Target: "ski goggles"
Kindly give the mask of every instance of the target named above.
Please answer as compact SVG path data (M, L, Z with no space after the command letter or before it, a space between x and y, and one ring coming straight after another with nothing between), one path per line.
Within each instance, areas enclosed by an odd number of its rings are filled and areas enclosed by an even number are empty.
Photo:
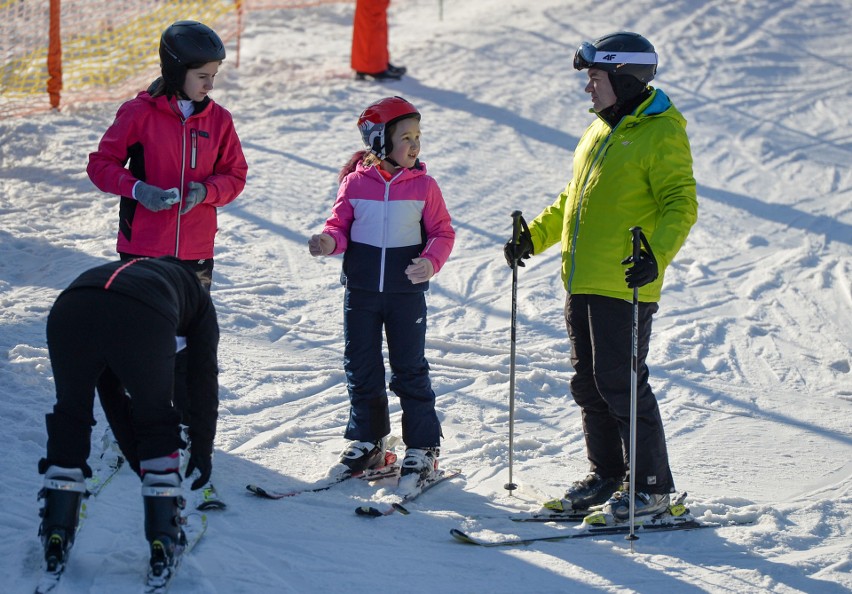
M573 65L576 70L580 70L591 68L596 64L630 64L653 65L657 65L657 57L656 53L643 52L611 52L599 51L591 42L583 42L576 51L574 56Z

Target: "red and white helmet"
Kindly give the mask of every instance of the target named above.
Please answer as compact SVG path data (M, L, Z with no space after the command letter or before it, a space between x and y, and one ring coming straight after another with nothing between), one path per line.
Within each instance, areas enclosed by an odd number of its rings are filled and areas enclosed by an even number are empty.
M421 116L413 104L401 97L396 96L385 98L369 106L363 111L358 120L358 126L364 143L372 154L376 155L380 159L385 159L393 149L391 139L387 131L390 126L403 119L411 117L420 120Z

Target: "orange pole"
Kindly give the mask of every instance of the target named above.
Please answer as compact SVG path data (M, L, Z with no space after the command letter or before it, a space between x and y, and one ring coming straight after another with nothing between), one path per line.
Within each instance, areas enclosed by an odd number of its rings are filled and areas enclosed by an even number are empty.
M240 46L242 26L243 8L242 4L242 0L235 0L236 7L237 13L237 25L236 48L236 62L235 67L239 69L240 57Z
M49 42L47 60L48 79L47 84L47 90L50 97L51 108L58 109L60 102L60 92L62 88L62 63L61 30L60 24L61 16L61 0L50 0L49 17Z

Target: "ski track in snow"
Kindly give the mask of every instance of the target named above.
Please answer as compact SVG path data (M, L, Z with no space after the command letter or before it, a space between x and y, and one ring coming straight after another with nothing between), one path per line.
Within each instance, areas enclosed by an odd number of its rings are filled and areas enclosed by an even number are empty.
M412 73L401 82L384 85L354 83L348 72L350 4L249 13L238 70L226 60L213 96L232 111L251 169L246 192L220 213L213 295L220 321L220 414L213 479L230 508L210 515L209 533L183 566L171 592L370 592L393 573L413 592L657 592L848 592L852 587L852 175L850 51L837 32L852 30L852 11L845 1L800 0L621 2L478 0L445 4L442 22L432 0L397 0L391 7L391 47ZM657 81L688 119L700 202L699 222L669 270L651 345L651 379L664 419L675 480L698 518L751 520L747 527L641 537L632 556L620 539L480 551L451 542L448 529L525 536L568 527L512 524L493 517L511 509L533 509L587 471L581 419L569 393L570 367L557 248L535 257L519 270L513 468L519 490L511 497L503 487L509 476L510 273L501 256L516 208L530 220L555 198L570 177L571 151L590 120L583 76L571 69L570 57L580 41L614 29L638 30L654 42L661 57ZM320 229L334 199L338 167L359 147L353 118L368 103L390 93L406 96L423 112L423 159L443 189L457 232L455 251L428 293L427 351L444 432L442 465L465 471L411 505L412 515L370 520L354 516L354 507L388 491L353 480L328 491L270 502L245 494L250 481L278 489L305 487L320 479L342 449L348 406L342 362L342 292L338 280L340 259L308 257L306 239ZM32 592L39 564L36 465L45 445L44 415L53 403L53 385L43 326L54 297L81 271L114 257L116 199L94 190L85 173L86 159L111 121L117 104L97 104L0 122L0 374L5 451L0 459L3 591ZM147 563L137 478L125 470L94 503L58 593L125 591L141 581ZM399 434L400 404L391 394L392 433Z

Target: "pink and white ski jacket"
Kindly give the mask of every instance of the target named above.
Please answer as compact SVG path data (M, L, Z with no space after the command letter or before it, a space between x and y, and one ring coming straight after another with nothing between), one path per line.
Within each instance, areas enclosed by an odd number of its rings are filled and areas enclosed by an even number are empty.
M336 246L331 255L344 253L342 282L349 288L380 292L416 292L428 290L428 282L413 284L403 272L414 258L421 257L429 259L437 275L452 251L455 234L447 208L437 182L427 174L425 164L421 163L419 169L402 169L389 180L385 179L375 166L366 167L360 163L341 183L331 215L322 231L335 238Z

